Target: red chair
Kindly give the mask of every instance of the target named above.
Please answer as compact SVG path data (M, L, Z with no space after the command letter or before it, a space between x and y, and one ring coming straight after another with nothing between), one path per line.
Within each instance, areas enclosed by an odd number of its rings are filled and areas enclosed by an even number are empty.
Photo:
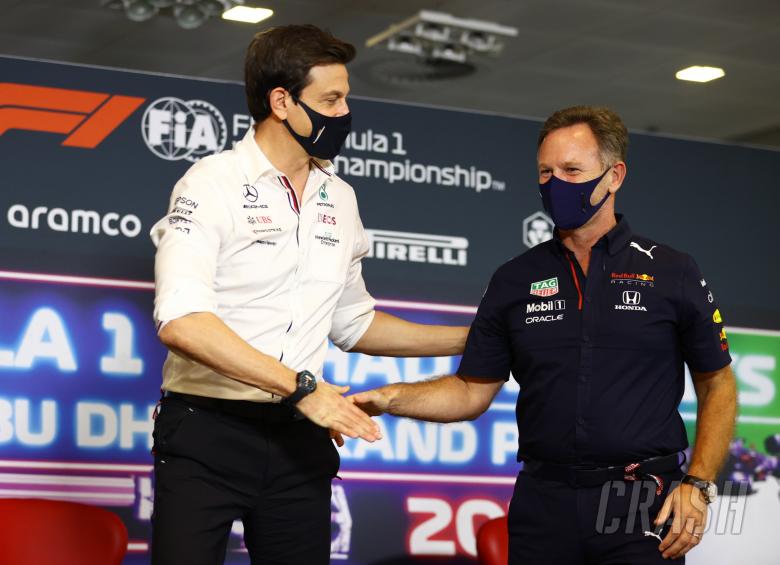
M484 523L479 529L476 536L477 556L480 565L507 565L508 561L508 549L509 541L507 516L492 519Z
M123 523L116 514L100 508L72 502L37 499L0 499L0 563L18 565L120 565L127 550L128 533Z

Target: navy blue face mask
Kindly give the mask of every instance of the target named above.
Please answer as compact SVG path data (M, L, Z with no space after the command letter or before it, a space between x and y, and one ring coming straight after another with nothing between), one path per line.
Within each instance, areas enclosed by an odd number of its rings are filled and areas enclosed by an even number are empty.
M579 183L568 182L552 175L547 182L539 184L539 188L545 210L559 229L569 230L579 228L590 220L606 201L610 195L609 191L601 201L594 205L589 204L591 197L596 187L612 167L608 167L604 173L595 179Z
M308 116L312 124L312 130L310 136L303 136L294 131L286 119L283 122L292 136L304 149L310 156L321 159L332 160L340 151L343 144L350 132L352 118L351 113L341 116L334 117L323 115L309 107L301 100L292 99L301 106Z

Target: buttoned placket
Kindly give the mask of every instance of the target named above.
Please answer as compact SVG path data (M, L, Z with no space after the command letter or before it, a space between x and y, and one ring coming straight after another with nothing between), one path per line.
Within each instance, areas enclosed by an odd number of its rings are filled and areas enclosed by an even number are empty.
M568 250L564 251L573 282L577 286L580 320L579 329L580 357L576 382L575 437L574 446L576 459L579 463L581 450L588 443L587 416L590 396L591 380L593 373L593 346L599 314L600 301L599 297L605 274L605 251L598 245L592 248L587 277L585 277L581 267L573 253Z
M281 362L284 357L284 352L288 345L294 328L298 325L296 321L299 317L298 304L300 304L299 293L303 271L304 262L310 250L307 246L301 244L302 234L305 242L309 241L309 233L301 234L301 216L310 208L310 204L313 198L320 175L313 167L308 176L304 190L303 198L299 201L292 185L288 178L281 174L279 178L281 187L286 190L291 212L296 215L297 224L296 229L297 257L296 266L290 281L290 290L288 294L288 308L291 320L282 342L282 349L280 357ZM329 183L332 178L326 177L324 182ZM311 229L310 225L305 228Z

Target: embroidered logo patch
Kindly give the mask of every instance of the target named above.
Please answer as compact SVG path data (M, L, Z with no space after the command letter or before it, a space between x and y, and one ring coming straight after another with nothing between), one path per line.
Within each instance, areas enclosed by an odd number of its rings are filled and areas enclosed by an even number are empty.
M546 297L553 296L559 292L558 277L555 277L544 280L531 283L530 294L535 296Z

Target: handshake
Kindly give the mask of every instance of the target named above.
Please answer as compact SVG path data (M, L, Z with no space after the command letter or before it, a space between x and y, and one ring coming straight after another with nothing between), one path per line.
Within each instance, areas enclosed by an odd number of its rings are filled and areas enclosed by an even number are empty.
M384 413L441 423L475 419L486 410L504 383L503 379L491 379L454 375L450 375L423 382L393 384L347 396L348 387L319 382L315 391L298 402L297 408L314 423L331 430L331 435L339 446L343 445L342 435L371 442L381 439L380 427L370 418Z
M349 390L349 386L339 386L319 381L316 390L298 402L296 406L301 413L317 425L331 430L331 435L339 446L343 445L342 435L352 438L360 438L372 442L382 438L380 428L370 417L385 413L389 406L390 398L383 388L371 390L348 396L344 396Z

